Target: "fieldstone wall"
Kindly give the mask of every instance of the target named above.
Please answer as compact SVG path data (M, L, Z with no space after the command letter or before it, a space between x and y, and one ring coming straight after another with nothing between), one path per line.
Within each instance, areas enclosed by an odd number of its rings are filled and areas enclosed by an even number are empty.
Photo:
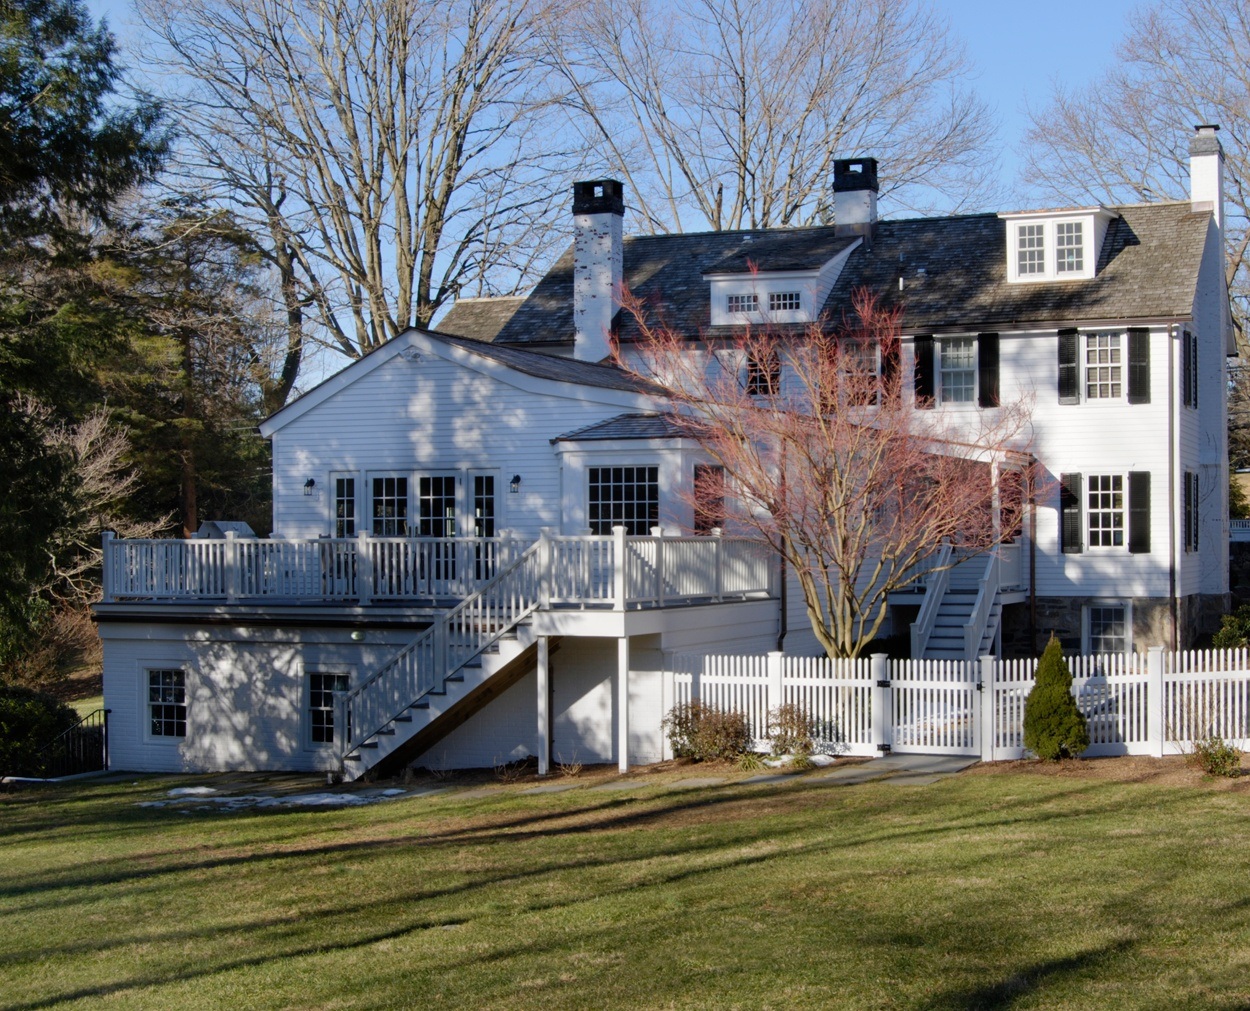
M1025 602L1006 606L1003 616L1002 651L1004 657L1038 657L1053 632L1067 652L1078 653L1082 650L1082 623L1085 606L1103 598L1079 597L1041 597L1036 601L1036 632L1034 640L1029 639L1029 604ZM1178 607L1178 646L1183 649L1193 647L1219 628L1219 618L1227 612L1228 600L1224 595L1195 595L1182 598ZM1131 598L1134 649L1140 652L1153 645L1171 646L1171 610L1168 598Z

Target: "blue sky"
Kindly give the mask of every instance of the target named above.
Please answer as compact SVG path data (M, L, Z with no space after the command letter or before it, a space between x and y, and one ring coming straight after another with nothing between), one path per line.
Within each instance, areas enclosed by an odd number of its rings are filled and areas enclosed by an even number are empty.
M1045 104L1054 81L1077 89L1095 79L1114 62L1116 46L1125 33L1129 13L1141 4L1136 0L1051 0L1043 4L1024 3L1019 0L934 0L935 6L950 19L955 35L964 41L978 74L974 85L998 114L1003 155L1002 185L1014 188L1018 166L1015 154L1026 128L1025 109L1028 104L1041 108ZM134 28L129 0L87 0L88 8L97 16L105 16L124 47Z

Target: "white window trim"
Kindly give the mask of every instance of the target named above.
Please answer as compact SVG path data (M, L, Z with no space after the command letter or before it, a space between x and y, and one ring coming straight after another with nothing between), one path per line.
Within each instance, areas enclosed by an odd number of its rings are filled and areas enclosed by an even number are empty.
M1105 236L1107 223L1117 216L1115 212L1101 206L1054 212L1000 213L999 218L1006 222L1006 238L1007 278L1009 283L1060 282L1091 279L1096 276L1097 262L1102 240ZM1027 225L1041 225L1043 229L1044 270L1039 273L1021 273L1019 269L1019 248L1020 228ZM1074 271L1058 271L1058 226L1062 224L1081 224L1082 269Z
M1129 364L1128 357L1128 330L1102 329L1078 330L1077 350L1078 380L1080 403L1094 405L1113 405L1120 406L1128 403ZM1103 397L1092 397L1088 395L1089 384L1088 373L1090 366L1088 360L1088 337L1117 337L1119 342L1120 394Z
M145 744L167 747L177 747L190 740L193 732L192 714L193 710L192 702L193 672L186 660L154 659L140 662L137 677L140 689L139 694L140 717L143 730L142 738ZM184 677L184 695L186 714L186 733L183 737L152 734L151 723L151 704L149 700L149 672L160 670L182 670Z
M1085 472L1082 482L1081 520L1083 525L1082 534L1086 552L1120 555L1129 553L1129 525L1130 521L1129 476L1128 472L1110 471ZM1120 478L1120 487L1121 505L1119 510L1121 518L1122 543L1118 545L1094 545L1091 526L1091 518L1094 512L1105 512L1109 510L1093 510L1090 505L1090 498L1093 478Z
M664 522L664 467L660 462L642 461L601 462L597 461L586 464L584 480L584 499L587 525L590 530L594 529L592 523L599 522L590 517L591 509L590 489L592 483L591 476L592 470L613 469L633 469L652 468L656 469L656 516L653 524L649 524L644 536L650 533L651 526L662 526ZM597 536L607 536L601 533Z
M304 750L318 752L333 750L343 742L336 740L325 742L315 742L312 738L311 678L315 675L346 676L348 692L357 685L356 667L350 665L318 664L313 666L305 667L300 673L302 688L301 719ZM335 727L335 736L337 739L339 728Z
M378 470L365 473L365 487L360 497L365 506L364 526L370 536L386 537L403 536L412 536L415 499L414 492L414 475L411 471L401 470ZM375 479L384 479L386 478L401 478L407 481L405 523L407 530L406 534L375 534L374 529L374 504L373 483Z
M1132 602L1126 599L1096 598L1088 601L1082 606L1082 654L1091 656L1093 652L1092 646L1091 609L1101 607L1122 607L1124 611L1125 633L1125 645L1124 656L1134 652L1133 633L1133 619Z
M952 409L974 409L979 407L979 380L980 376L979 345L977 335L934 335L934 362L933 377L935 405ZM954 341L970 341L972 349L972 394L968 400L946 400L942 364L944 344Z

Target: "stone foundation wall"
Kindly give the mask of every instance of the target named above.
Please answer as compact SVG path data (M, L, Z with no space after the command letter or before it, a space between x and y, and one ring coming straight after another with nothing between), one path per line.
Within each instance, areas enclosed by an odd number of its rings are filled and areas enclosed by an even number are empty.
M1007 606L1003 613L1002 652L1004 657L1030 657L1040 655L1053 631L1067 652L1081 652L1084 608L1091 603L1105 598L1075 597L1039 597L1036 603L1036 636L1032 642L1029 635L1029 606L1027 602ZM1180 599L1178 606L1178 626L1177 644L1182 649L1194 647L1218 628L1220 617L1227 612L1229 602L1224 594L1194 594ZM1134 649L1140 653L1153 644L1171 648L1171 610L1168 598L1131 598Z

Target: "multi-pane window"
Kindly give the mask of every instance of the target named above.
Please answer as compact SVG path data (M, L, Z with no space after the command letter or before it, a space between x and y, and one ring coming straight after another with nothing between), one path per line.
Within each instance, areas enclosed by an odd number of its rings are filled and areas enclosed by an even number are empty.
M309 673L309 722L311 743L317 744L334 742L334 726L335 694L346 692L348 688L348 675L342 674Z
M698 534L708 534L714 529L723 527L725 520L725 479L724 468L718 465L696 464L694 470L694 531Z
M801 306L801 292L770 292L769 297L769 311L788 311L799 310Z
M454 475L434 475L418 477L418 537L450 538L456 536L456 492Z
M770 348L758 351L753 351L748 354L746 366L746 392L753 396L766 396L778 392L780 380L780 359L775 349Z
M940 354L940 398L943 403L960 403L971 402L975 395L976 367L976 344L973 338L944 339L939 342Z
M1044 224L1027 224L1018 226L1017 243L1017 267L1019 275L1029 275L1045 273Z
M727 312L732 313L747 313L759 311L759 298L757 294L727 295Z
M473 535L478 538L494 538L496 533L495 475L478 474L473 476ZM490 545L475 545L475 575L478 580L490 578L495 573L494 564L495 556Z
M610 535L614 526L624 526L628 535L646 536L659 520L659 494L658 467L654 466L589 467L588 518L591 532L596 535Z
M1088 609L1089 652L1093 654L1123 654L1128 651L1130 644L1126 605L1091 605Z
M408 478L400 476L372 477L371 513L372 519L372 534L379 536L408 536Z
M1081 222L1061 222L1056 225L1056 272L1061 273L1082 272L1084 268L1083 255L1084 251L1083 236L1083 227Z
M148 685L148 699L150 722L150 735L156 737L186 737L187 714L185 672L181 669L149 669L147 673Z
M1124 546L1125 516L1123 482L1123 475L1090 475L1087 494L1088 542L1091 547L1117 547Z
M356 482L354 477L334 477L334 534L336 538L354 537L357 533L356 522Z
M1092 333L1085 336L1085 387L1087 400L1120 398L1122 394L1122 336L1117 333Z

